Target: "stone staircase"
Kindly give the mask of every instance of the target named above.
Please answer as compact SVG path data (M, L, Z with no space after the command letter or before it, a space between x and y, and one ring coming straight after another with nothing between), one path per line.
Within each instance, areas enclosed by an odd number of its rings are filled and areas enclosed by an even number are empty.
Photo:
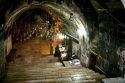
M30 59L27 57L20 57L20 58L15 60L15 62L11 62L8 64L7 71L7 75L3 83L99 83L103 77L104 79L105 77L105 76L95 72L87 68L81 67L64 67L63 68L62 63L58 62L58 58L56 58L52 56L48 56L40 58L38 57L30 57Z

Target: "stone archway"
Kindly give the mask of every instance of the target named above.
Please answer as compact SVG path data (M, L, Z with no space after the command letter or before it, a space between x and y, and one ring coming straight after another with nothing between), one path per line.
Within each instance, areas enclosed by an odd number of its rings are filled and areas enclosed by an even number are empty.
M7 16L4 28L6 29L10 27L11 27L11 26L17 18L19 18L23 12L24 12L31 9L40 9L44 10L53 17L54 15L58 17L59 17L60 20L62 24L60 25L64 27L63 28L66 34L67 35L79 42L78 48L78 52L80 52L79 55L80 58L84 60L83 63L87 65L88 65L88 61L87 52L89 45L88 47L88 43L89 37L88 39L87 24L83 21L85 20L81 20L81 17L77 14L72 11L66 7L64 7L61 5L55 3L49 2L44 2L40 3L34 2L31 4L23 5L14 10L14 11ZM78 28L82 33L82 35L79 35L77 31L78 31ZM72 20L69 19L72 18ZM84 44L83 42L84 39ZM72 13L72 17L71 15ZM54 21L54 18L53 19Z
M17 18L19 18L22 13L30 9L38 9L38 8L46 11L53 17L52 15L58 15L62 23L64 22L64 25L63 23L64 27L64 28L68 29L67 33L68 32L74 36L76 38L79 36L76 34L72 34L71 31L74 33L75 31L76 33L77 28L83 28L83 32L84 30L83 34L85 41L89 40L87 38L88 33L87 32L87 28L85 22L81 22L80 18L74 13L73 19L74 19L73 21L69 21L70 17L70 14L73 13L73 12L68 9L65 8L57 4L50 2L44 2L40 3L34 3L21 6L15 10L6 17L6 20L4 28L9 28ZM70 26L72 29L69 29ZM63 21L67 21L65 22ZM73 29L74 27L74 31ZM76 36L74 35L76 35L78 36ZM50 12L51 11L53 12Z

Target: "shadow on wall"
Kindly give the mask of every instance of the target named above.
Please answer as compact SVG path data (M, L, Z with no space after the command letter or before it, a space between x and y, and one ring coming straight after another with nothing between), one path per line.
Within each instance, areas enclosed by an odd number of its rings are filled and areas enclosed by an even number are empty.
M4 49L4 44L3 35L0 35L0 83L1 81L5 75L5 62Z

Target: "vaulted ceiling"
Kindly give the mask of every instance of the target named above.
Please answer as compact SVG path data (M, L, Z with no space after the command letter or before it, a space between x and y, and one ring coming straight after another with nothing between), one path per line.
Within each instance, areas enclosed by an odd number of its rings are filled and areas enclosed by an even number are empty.
M79 26L80 21L77 16L73 18L77 19L73 21L69 21L70 14L72 13L71 9L69 9L62 7L58 4L53 4L51 1L55 1L59 2L64 0L37 0L40 1L50 1L50 2L51 3L36 3L27 5L23 4L24 5L19 7L19 5L23 3L26 0L10 0L12 1L5 0L1 0L0 3L0 20L0 24L5 24L6 28L7 27L11 26L16 19L19 18L22 13L25 12L30 9L40 9L44 10L50 14L50 15L53 19L53 20L58 18L61 21L62 25L60 25L66 28L62 29L69 34L73 35L76 39L78 37L76 33L76 31ZM112 16L121 23L125 23L124 18L125 18L124 14L125 15L124 7L121 1L117 0L74 0L74 1L76 4L78 6L85 17L84 21L87 19L91 20L89 16L90 16L95 19L97 19L97 14L101 12L106 12ZM82 21L84 26L86 23ZM66 0L67 2L73 0ZM88 33L83 34L85 35Z

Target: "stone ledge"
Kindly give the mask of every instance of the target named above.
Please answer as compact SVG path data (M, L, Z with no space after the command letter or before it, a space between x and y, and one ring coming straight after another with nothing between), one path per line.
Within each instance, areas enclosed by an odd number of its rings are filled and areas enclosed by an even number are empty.
M102 83L125 83L125 78L118 77L116 78L107 78L102 80Z

